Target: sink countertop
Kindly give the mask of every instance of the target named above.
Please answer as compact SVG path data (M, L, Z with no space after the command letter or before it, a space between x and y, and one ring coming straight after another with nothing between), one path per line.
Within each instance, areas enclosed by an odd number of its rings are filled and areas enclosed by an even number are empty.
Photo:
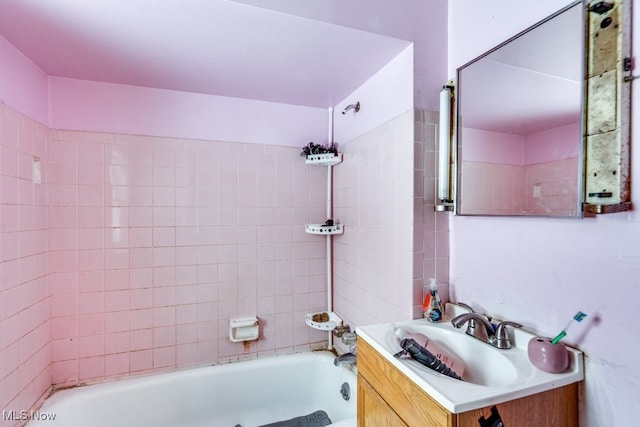
M465 334L466 325L459 329L452 327L450 320L457 315L468 312L464 308L448 303L443 320L439 323L432 323L423 319L358 327L356 331L358 336L379 352L382 356L403 373L442 406L452 413L460 413L520 398L578 382L584 379L583 353L568 346L570 363L568 369L562 373L547 373L533 366L528 359L527 350L529 340L536 335L520 328L509 328L511 334L513 347L508 350L497 349L472 337ZM393 326L399 326L411 331L424 328L437 328L444 329L449 333L463 334L465 339L473 340L501 354L499 360L504 356L512 363L516 370L516 379L507 385L485 385L453 379L429 369L410 359L398 359L393 356L400 348L398 341L393 332ZM462 357L463 361L467 364L467 357ZM425 335L429 335L427 331L421 330ZM440 344L447 344L433 339Z

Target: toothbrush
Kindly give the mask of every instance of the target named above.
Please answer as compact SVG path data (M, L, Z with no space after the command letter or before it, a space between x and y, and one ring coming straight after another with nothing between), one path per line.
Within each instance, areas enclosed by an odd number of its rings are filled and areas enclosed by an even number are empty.
M557 344L561 339L567 335L567 331L571 325L574 320L578 322L581 322L586 316L587 318L587 314L580 311L578 311L557 336L552 340L552 344Z

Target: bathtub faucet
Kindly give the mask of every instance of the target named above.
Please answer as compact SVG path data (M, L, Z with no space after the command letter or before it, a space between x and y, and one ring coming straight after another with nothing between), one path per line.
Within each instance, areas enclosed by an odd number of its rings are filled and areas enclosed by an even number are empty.
M337 366L355 366L357 363L357 357L354 353L349 352L336 357L334 360L334 365Z
M349 346L349 352L348 352L336 357L334 360L334 366L355 366L357 363L357 347L356 343L357 337L355 333L351 332L344 332L341 337L343 343Z

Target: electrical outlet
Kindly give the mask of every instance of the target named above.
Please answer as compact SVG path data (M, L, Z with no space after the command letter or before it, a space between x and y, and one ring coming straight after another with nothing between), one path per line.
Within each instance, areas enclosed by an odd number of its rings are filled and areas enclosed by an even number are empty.
M541 184L538 183L533 185L533 192L532 197L535 198L540 198L542 197Z

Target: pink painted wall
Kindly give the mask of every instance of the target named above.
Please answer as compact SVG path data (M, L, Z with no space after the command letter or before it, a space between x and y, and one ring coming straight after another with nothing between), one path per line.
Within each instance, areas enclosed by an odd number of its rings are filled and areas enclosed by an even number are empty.
M0 102L1 102L45 125L49 122L48 89L48 75L35 65L17 49L0 36L0 72Z
M522 165L524 161L525 146L525 138L520 135L509 134L479 129L463 128L461 132L461 138L463 146L461 152L462 161L470 161L488 163L493 163L515 165Z
M159 89L51 77L51 114L50 127L56 129L68 129L141 135L153 135L166 137L239 142L300 147L311 141L326 143L327 133L327 109L218 96L190 93Z
M640 257L638 242L640 234L640 215L634 211L585 219L563 220L556 219L451 217L451 290L456 300L470 303L478 309L496 316L521 322L529 329L554 336L579 309L590 314L586 321L572 328L566 341L586 351L586 375L580 422L581 426L634 425L637 419L635 405L640 375L640 346L634 338L635 308L633 304L640 290ZM566 1L538 1L535 8L522 9L521 5L506 1L494 2L488 8L486 3L449 1L450 44L449 49L449 70L451 76L455 68L543 17L564 6ZM635 173L632 177L632 200L637 201L639 196L640 176ZM633 115L632 134L637 136L640 113L636 110ZM632 169L640 165L640 152L633 150ZM638 29L640 12L635 11L632 24ZM639 46L640 38L636 31L632 46ZM639 94L635 91L632 103L640 102Z
M413 94L413 74L414 48L412 44L390 62L382 69L359 87L352 93L336 105L334 115L334 136L336 141L344 143L351 141L369 131L382 125L391 119L398 117L413 108L414 99ZM357 114L352 110L343 115L342 112L347 106L360 101L361 108Z
M572 2L563 0L536 0L536 7L523 10L521 3L514 2L507 0L494 0L489 4L472 0L464 0L456 1L448 0L448 56L448 78L455 76L456 69L534 24ZM473 32L477 34L476 38L470 37Z
M525 164L533 164L580 157L581 125L579 123L568 125L528 135L525 136L524 151L524 158Z
M578 157L580 153L581 128L579 123L555 128L522 136L478 129L463 128L461 137L463 142L463 148L461 152L463 161L474 161L478 162L520 165L540 163Z

